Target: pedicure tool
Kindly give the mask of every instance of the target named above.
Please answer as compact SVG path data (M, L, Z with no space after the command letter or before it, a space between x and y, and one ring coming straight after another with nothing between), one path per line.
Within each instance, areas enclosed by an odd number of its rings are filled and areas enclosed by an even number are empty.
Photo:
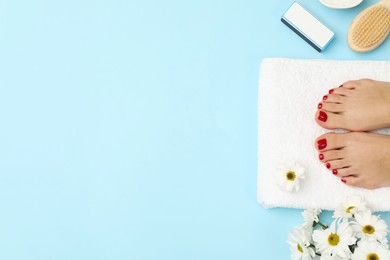
M282 15L281 21L319 52L325 49L329 43L333 40L335 33L331 30L320 21L308 11L298 3L294 2L290 8Z
M367 8L360 13L356 17L352 22L349 29L348 34L348 43L351 49L357 52L367 52L372 50L378 47L387 37L390 31L390 0L383 0Z

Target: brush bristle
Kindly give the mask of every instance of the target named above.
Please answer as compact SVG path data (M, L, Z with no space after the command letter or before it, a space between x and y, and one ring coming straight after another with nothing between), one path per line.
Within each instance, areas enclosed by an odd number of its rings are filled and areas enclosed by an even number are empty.
M351 36L353 43L361 48L368 48L377 44L384 40L388 33L390 28L390 10L381 6L379 6L374 8L363 16L355 26Z

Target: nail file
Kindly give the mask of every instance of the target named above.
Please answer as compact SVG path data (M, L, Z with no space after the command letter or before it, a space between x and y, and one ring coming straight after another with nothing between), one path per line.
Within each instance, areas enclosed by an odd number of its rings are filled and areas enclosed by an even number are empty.
M319 52L325 49L326 46L334 39L335 33L326 26L315 17L298 3L294 2L290 8L282 15L281 21Z

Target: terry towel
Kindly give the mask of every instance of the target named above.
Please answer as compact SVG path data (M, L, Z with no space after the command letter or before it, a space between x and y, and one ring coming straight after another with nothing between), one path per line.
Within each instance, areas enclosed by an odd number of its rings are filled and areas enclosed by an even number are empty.
M390 188L383 188L371 190L347 186L329 171L318 159L318 153L313 145L315 140L319 135L331 131L322 128L315 122L314 117L318 104L329 89L337 87L346 81L367 78L384 81L390 81L390 61L347 61L325 60L299 60L276 58L262 60L260 68L258 99L258 201L265 207L314 208L333 210L345 199L347 195L356 194L362 196L372 211L390 211ZM302 181L298 192L289 192L283 191L278 188L272 175L279 164L292 161L297 162L305 168L306 179ZM384 129L377 132L390 135L390 129Z

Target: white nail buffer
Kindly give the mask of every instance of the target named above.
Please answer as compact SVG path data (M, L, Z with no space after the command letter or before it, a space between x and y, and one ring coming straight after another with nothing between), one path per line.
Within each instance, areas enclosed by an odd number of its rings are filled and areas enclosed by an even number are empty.
M281 21L285 24L319 52L325 49L325 48L333 39L335 34L315 17L298 3L294 2L290 8L285 12L281 19Z

